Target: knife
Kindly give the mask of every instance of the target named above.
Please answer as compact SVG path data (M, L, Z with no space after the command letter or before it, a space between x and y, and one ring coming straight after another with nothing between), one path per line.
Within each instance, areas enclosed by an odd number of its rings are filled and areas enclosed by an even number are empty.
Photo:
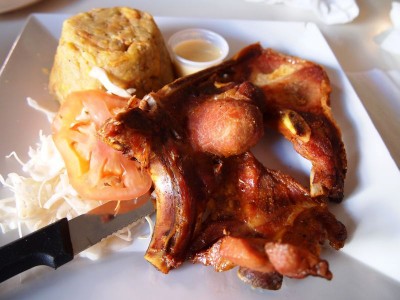
M104 204L85 214L79 216L70 220L64 218L10 243L0 248L0 283L16 275L33 267L41 265L45 265L55 269L74 259L74 256L105 238L115 232L125 227L154 212L154 207L152 201L147 197L141 197L131 201L112 201Z

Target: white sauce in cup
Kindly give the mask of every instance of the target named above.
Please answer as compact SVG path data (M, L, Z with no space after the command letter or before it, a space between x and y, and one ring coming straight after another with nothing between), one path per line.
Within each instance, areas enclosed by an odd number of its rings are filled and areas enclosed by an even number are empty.
M214 32L203 29L191 28L193 29L186 29L178 32L171 36L168 42L169 48L175 65L177 69L178 75L183 76L188 75L218 64L224 60L228 54L229 50L228 44L222 36Z

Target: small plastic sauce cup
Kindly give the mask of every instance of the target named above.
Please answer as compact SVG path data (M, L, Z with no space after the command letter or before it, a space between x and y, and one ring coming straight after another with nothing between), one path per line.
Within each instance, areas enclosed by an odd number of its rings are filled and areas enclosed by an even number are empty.
M220 35L212 31L204 29L192 28L191 29L187 29L177 32L170 37L168 41L168 45L173 58L177 71L180 76L188 75L218 64L224 60L228 54L229 50L229 46L226 40Z

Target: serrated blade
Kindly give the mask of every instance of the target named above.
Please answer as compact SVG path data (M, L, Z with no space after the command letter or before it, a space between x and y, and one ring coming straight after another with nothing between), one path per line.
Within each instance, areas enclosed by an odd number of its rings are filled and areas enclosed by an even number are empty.
M147 195L131 201L115 201L106 203L87 213L70 220L66 218L61 219L49 225L10 243L4 246L0 247L0 282L8 279L35 266L46 265L55 269L72 260L75 255L98 243L103 239L118 231L147 216L154 212L154 207L148 195Z
M154 207L151 201L146 199L142 200L122 201L119 203L109 203L101 206L86 214L81 215L69 221L69 228L71 241L74 254L75 255L98 243L103 239L120 230L136 222L142 218L154 212Z

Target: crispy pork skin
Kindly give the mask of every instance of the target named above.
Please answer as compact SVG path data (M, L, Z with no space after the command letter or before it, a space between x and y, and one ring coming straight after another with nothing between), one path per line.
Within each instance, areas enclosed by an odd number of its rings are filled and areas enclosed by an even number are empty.
M166 94L162 97L158 94L150 95L151 99L144 100L132 99L129 109L119 115L104 126L100 133L108 143L141 163L142 167L150 173L157 198L156 205L157 213L154 234L145 258L166 274L170 269L175 268L185 261L190 243L208 193L215 188L217 181L214 170L218 168L219 162L214 154L200 150L190 142L193 134L187 124L191 124L190 120L193 116L191 112L194 105L203 105L211 100L224 106L228 100L240 103L238 107L250 106L258 122L257 131L251 131L248 140L252 140L252 144L262 136L262 114L248 97L251 89L248 84L215 86L213 82L206 82L196 89L188 87L188 92L177 89L175 93ZM236 109L235 117L239 120L245 118L249 114L247 110ZM213 149L220 151L227 148L226 144L231 143L229 138ZM217 136L209 138L209 143L215 143ZM235 127L227 122L226 126ZM232 133L230 138L237 138ZM234 117L225 120L229 122Z
M329 82L322 68L312 63L278 53L255 44L246 48L233 58L220 65L180 79L141 99L132 99L126 110L104 124L99 134L104 141L140 163L151 175L156 196L157 213L155 230L145 258L161 271L167 273L187 260L212 266L219 272L239 266L238 276L244 281L256 287L280 289L283 277L303 278L309 275L332 279L328 262L321 258L321 246L327 241L335 250L343 247L347 234L345 226L328 210L327 200L339 202L343 196L343 184L346 171L346 158L339 130L331 114L329 104ZM262 123L277 130L292 142L296 150L313 163L310 188L303 187L289 176L263 166L249 150L263 134ZM226 129L228 138L218 139Z
M283 54L272 49L264 49L258 44L252 44L242 50L231 59L219 65L177 80L158 91L152 96L163 102L177 95L180 100L183 95L194 94L193 88L197 93L204 94L203 86L210 86L215 83L222 84L231 84L250 83L259 89L251 97L262 113L264 122L268 127L278 131L293 144L294 149L313 164L310 175L310 192L312 197L324 198L334 202L341 202L344 195L344 182L347 170L347 162L345 149L341 136L341 132L331 112L330 101L331 88L329 79L324 69L318 64L293 56Z
M344 225L338 221L329 211L326 203L310 196L307 190L288 176L278 171L269 170L260 164L251 153L249 152L225 160L219 177L219 187L208 197L207 209L205 213L208 217L202 222L191 248L193 261L213 266L218 271L222 271L229 267L238 266L257 273L251 273L252 280L258 280L259 275L264 281L276 283L276 274L294 278L303 278L309 275L322 277L328 279L332 278L328 263L320 258L321 246L326 240L336 249L343 247L347 234ZM272 277L267 281L268 274Z
M312 197L326 197L333 202L339 202L343 199L344 187L344 181L347 169L347 163L345 149L341 137L341 132L332 115L330 104L330 98L331 88L328 76L322 67L312 62L297 57L286 55L270 49L263 49L262 53L246 64L238 64L232 67L222 79L230 81L248 80L261 89L264 96L264 104L259 106L263 110L265 123L282 133L293 145L295 150L313 164L310 176L310 191Z

